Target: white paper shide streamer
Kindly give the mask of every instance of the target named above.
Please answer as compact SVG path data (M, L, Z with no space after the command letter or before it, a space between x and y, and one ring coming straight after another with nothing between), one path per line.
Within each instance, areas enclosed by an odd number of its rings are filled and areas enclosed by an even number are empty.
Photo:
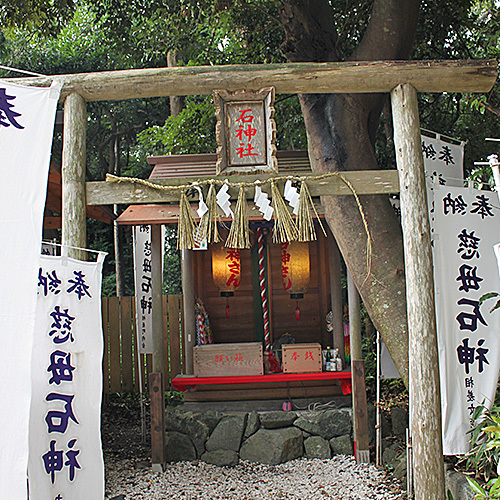
M263 215L263 218L268 221L270 221L272 217L274 210L272 207L267 193L262 191L260 186L257 182L255 186L254 202L255 204Z
M284 196L285 200L287 200L289 204L293 209L292 213L296 215L298 214L299 196L297 188L293 186L291 180L287 180L285 184L284 192Z
M224 213L226 217L230 216L234 219L234 214L231 208L230 197L228 192L229 188L229 183L224 183L218 192L216 197L217 199L217 203Z

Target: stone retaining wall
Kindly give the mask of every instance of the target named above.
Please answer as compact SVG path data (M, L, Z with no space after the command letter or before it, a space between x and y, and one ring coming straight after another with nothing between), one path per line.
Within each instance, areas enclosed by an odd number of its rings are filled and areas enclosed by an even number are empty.
M337 409L311 412L273 411L262 413L253 412L249 413L243 412L222 413L213 411L198 413L188 411L178 408L169 408L166 412L166 444L167 460L171 462L200 460L220 466L232 466L237 464L240 459L269 464L277 464L301 457L314 458L329 458L337 454L353 454L352 435L352 414L350 409Z

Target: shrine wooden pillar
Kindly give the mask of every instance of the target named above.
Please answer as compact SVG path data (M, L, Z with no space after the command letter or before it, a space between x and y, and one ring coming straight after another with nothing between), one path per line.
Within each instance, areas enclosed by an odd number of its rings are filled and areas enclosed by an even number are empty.
M151 264L152 286L152 318L153 352L152 358L153 370L149 377L149 388L151 403L151 431L152 465L153 471L162 472L166 461L165 442L165 383L163 319L163 311L162 288L163 283L162 264L162 226L154 223L151 227Z
M361 321L360 314L360 299L359 294L351 275L347 270L348 294L349 323L351 358L353 417L353 425L355 448L355 458L358 463L366 463L370 462L366 387L364 360L362 356Z
M196 337L195 326L195 299L193 275L193 250L182 250L181 254L182 292L183 296L184 324L183 338L184 340L185 359L184 374L189 375L193 375L193 348L195 344Z
M86 100L77 93L73 92L66 97L64 104L64 115L62 167L62 244L82 248L86 248L86 186L85 182L86 160L86 131L87 119ZM84 252L70 250L69 255L76 258L85 259Z
M341 275L341 262L340 251L331 231L328 228L328 240L330 278L331 298L331 310L333 314L333 331L332 333L333 347L339 349L339 354L345 367L345 350L343 322L343 301Z
M445 490L442 443L440 387L435 309L432 252L423 158L422 154L417 95L416 89L411 84L400 84L391 91L392 110L394 127L394 140L400 185L401 215L404 243L409 340L409 372L410 424L415 500L445 500Z

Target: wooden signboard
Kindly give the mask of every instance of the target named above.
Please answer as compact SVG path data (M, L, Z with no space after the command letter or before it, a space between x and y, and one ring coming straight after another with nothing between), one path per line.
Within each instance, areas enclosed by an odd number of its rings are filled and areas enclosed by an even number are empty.
M220 90L214 92L217 119L216 134L218 144L216 170L217 174L251 173L262 172L278 172L275 146L276 126L273 118L274 114L274 87L254 91L246 91L228 92Z
M322 364L321 345L318 343L313 343L309 344L286 344L282 346L283 373L307 373L322 372Z
M248 343L211 344L196 346L193 349L194 367L194 375L197 377L214 376L228 376L263 375L263 348L261 342L252 342Z

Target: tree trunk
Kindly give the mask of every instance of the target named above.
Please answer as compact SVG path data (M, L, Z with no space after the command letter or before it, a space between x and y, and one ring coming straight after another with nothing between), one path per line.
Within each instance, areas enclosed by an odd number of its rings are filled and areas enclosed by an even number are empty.
M170 96L170 112L171 116L178 116L185 107L185 96ZM175 50L170 50L167 54L167 67L177 67L177 54Z
M406 384L408 380L408 352L406 302L402 235L400 225L386 195L364 195L360 199L371 236L371 255L367 255L367 236L356 200L351 196L322 197L326 218L369 314L385 342ZM309 153L312 169L316 172L378 168L367 128L368 114L356 97L349 95L333 95L305 95L300 97L307 129Z
M356 200L351 196L322 197L326 218L374 325L380 332L404 381L408 384L408 340L402 231L386 195L364 195L359 198L370 231L371 251L367 256L367 236ZM312 170L316 172L374 169L378 168L374 148L374 139L385 98L383 94L303 94L300 98L308 139L308 147ZM290 0L284 3L281 15L287 37L282 49L291 62L338 62L338 36L332 12L326 0ZM359 61L408 59L413 42L420 2L416 0L375 0L369 24L361 41L349 59Z

